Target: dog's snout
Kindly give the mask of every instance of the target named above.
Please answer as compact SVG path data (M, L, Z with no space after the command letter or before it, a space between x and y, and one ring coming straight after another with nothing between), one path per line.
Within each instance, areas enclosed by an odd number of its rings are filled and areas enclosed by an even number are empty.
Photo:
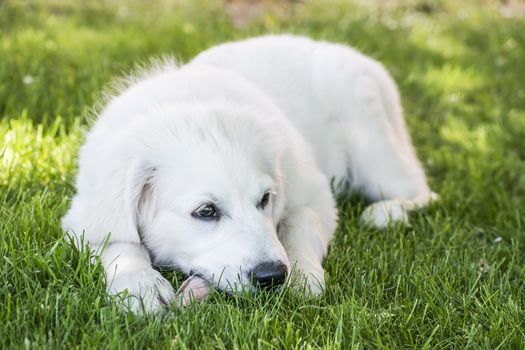
M254 285L264 288L269 288L273 286L277 286L283 284L287 276L287 266L283 262L279 261L271 261L262 263L256 266L250 273Z

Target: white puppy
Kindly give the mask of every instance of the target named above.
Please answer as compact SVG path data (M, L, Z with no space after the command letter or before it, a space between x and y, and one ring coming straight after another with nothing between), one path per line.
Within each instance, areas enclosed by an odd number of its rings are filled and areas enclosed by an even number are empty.
M407 211L426 205L433 197L406 131L396 85L381 65L348 47L294 36L267 36L210 48L185 66L165 65L150 72L110 99L87 136L80 153L77 189L71 208L63 220L63 227L78 237L82 236L101 257L107 276L108 291L113 295L127 290L131 309L138 312L157 311L174 299L173 287L151 265L175 268L187 274L198 275L222 290L239 291L254 282L263 287L282 283L293 267L304 278L309 292L319 294L325 285L322 261L336 226L337 212L330 187L332 177L363 193L374 203L362 213L365 221L383 228L390 220L407 221Z

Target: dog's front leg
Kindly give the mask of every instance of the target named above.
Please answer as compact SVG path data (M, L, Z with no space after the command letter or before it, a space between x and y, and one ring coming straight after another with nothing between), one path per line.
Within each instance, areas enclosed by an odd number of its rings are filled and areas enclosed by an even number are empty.
M152 268L150 258L148 253L144 246L133 243L115 241L108 244L105 248L101 256L102 263L105 269L106 275L106 280L108 293L114 295L118 294L124 307L135 313L144 314L159 312L166 306L170 304L174 297L174 290L170 283L157 271Z
M304 290L306 295L315 296L321 294L325 287L324 272L322 262L327 252L329 242L335 225L335 221L325 218L321 218L319 214L312 208L304 206L286 209L284 219L280 222L279 231L279 237L287 253L292 271L291 281L292 285L295 289Z

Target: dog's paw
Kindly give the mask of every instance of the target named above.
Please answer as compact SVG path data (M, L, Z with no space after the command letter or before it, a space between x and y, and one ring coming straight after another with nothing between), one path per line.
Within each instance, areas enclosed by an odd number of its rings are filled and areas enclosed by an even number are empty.
M310 298L314 298L319 296L323 293L325 289L324 271L321 267L320 269L310 270L310 271L299 269L293 271L289 279L289 284L293 292L298 293Z
M108 290L109 294L114 295L118 295L119 304L124 310L128 310L140 315L151 314L162 312L165 308L171 304L175 297L174 289L170 283L157 271L151 268L146 268L117 274L109 283Z
M305 295L308 297L317 297L321 295L324 291L325 289L324 270L322 275L309 273L305 276Z
M365 209L361 216L361 222L366 225L370 225L379 228L385 228L390 224L399 222L402 223L408 223L408 213L403 206L402 202L398 200L386 200L378 202L372 204Z

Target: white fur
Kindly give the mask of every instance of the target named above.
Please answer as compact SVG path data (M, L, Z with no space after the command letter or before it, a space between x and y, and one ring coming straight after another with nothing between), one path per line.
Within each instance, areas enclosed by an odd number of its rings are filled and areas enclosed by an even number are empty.
M107 271L108 291L114 295L125 290L136 300L128 305L135 311L157 311L174 298L173 288L151 265L159 265L200 274L221 289L239 290L249 285L248 273L257 263L280 260L306 278L308 291L317 295L324 288L324 272L321 264L336 226L337 214L329 180L343 181L375 202L362 214L365 221L382 227L392 220L407 221L407 211L426 205L432 198L424 173L416 157L404 124L398 93L394 82L380 64L348 47L294 36L267 36L218 46L205 51L185 66L166 65L138 80L109 101L87 137L80 153L77 189L71 208L63 220L63 226L78 237L82 235L96 251L111 233L101 259ZM190 215L201 203L215 201L224 212L220 220L211 222L196 219ZM257 203L268 188L272 193L270 203L265 209L258 208Z

